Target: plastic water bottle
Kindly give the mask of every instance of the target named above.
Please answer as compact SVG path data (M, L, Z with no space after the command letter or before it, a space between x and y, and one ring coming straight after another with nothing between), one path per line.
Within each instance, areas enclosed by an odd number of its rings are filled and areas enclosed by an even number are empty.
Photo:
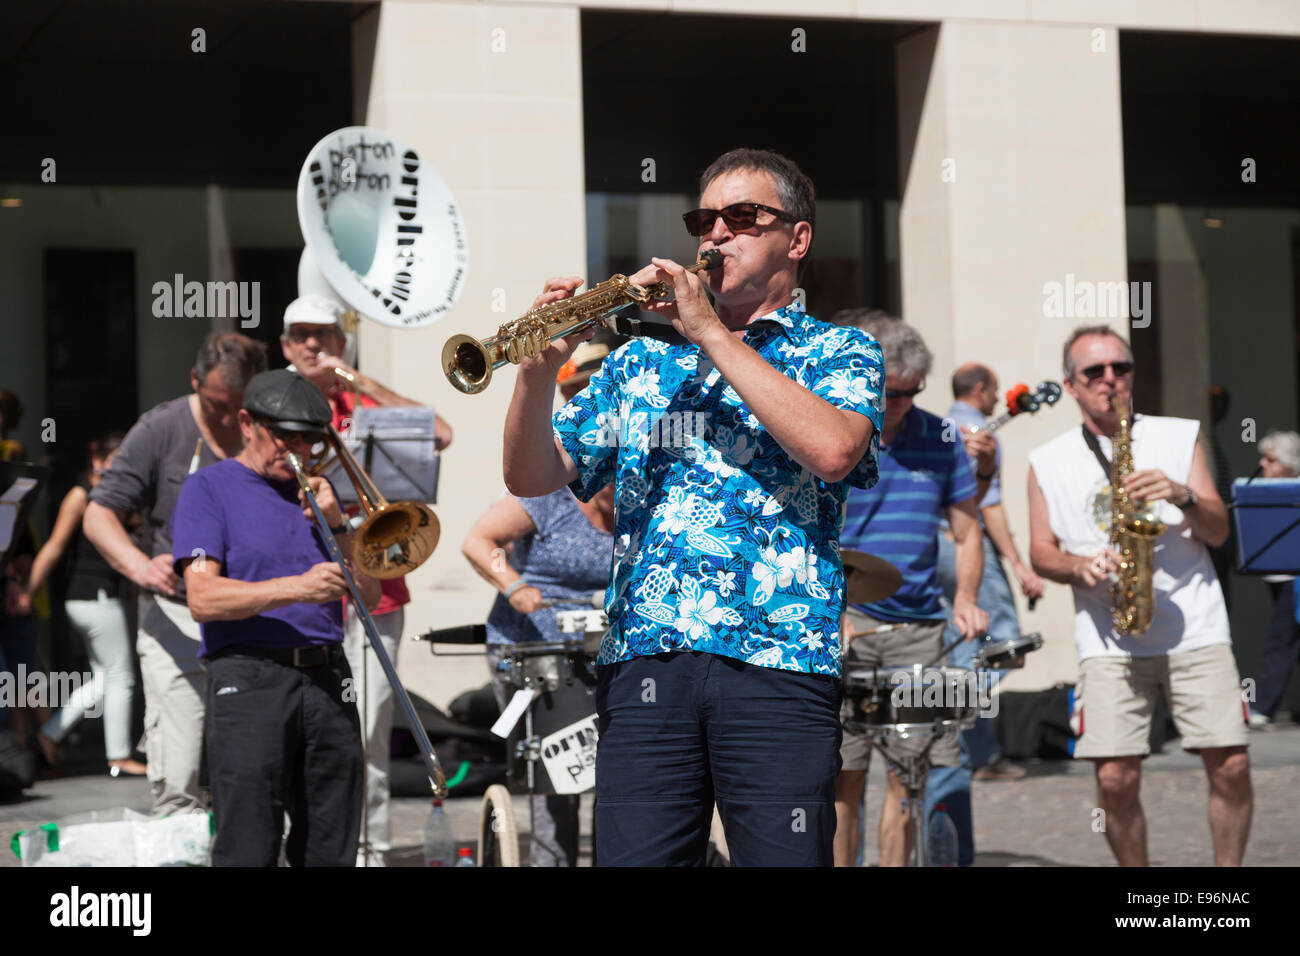
M471 847L462 847L459 851L459 857L456 863L456 867L474 867L476 866L472 853Z
M929 821L927 833L927 866L956 867L958 860L958 837L956 828L943 803L935 805Z
M424 864L429 867L450 867L454 865L455 853L455 843L450 823L445 813L440 799L433 799L432 808L424 829Z

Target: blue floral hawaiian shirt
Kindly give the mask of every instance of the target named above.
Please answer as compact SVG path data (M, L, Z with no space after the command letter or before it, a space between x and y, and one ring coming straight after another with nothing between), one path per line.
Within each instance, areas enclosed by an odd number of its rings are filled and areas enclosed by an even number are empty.
M862 330L830 326L791 305L752 321L743 340L770 364L834 406L865 414L876 426L867 455L843 481L828 484L791 459L698 346L635 338L610 355L584 390L553 416L555 434L576 464L580 475L569 487L585 501L611 481L618 481L613 569L605 603L611 625L600 646L599 665L672 651L703 651L777 669L836 676L840 673L839 623L845 599L838 541L848 486L870 488L877 480L878 435L882 424L884 365L879 344Z

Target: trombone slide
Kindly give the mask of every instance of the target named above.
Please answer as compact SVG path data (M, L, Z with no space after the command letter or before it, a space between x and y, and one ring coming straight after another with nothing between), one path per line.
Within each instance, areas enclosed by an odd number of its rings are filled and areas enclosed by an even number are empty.
M370 644L391 687L419 748L435 796L444 797L448 791L445 775L409 696L399 679L394 666L382 642L356 582L310 487L301 462L295 454L290 453L288 459L313 513L328 550L343 572L358 617L362 624Z

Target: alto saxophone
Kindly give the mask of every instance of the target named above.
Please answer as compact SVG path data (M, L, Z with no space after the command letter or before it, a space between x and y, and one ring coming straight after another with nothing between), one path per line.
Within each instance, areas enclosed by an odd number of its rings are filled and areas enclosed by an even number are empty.
M1131 447L1131 406L1121 408L1119 426L1113 440L1110 478L1112 507L1110 533L1110 544L1119 557L1119 569L1111 587L1113 624L1118 633L1131 636L1144 633L1150 626L1154 612L1153 569L1155 540L1166 530L1166 525L1144 502L1130 498L1123 481L1134 469Z
M552 340L568 336L604 321L619 311L633 304L667 300L672 294L672 286L664 281L641 286L619 273L584 293L540 307L500 327L494 336L480 341L460 333L448 339L442 351L443 372L454 387L465 394L475 394L484 390L490 381L493 370L507 363L517 364L544 351ZM722 264L722 253L710 248L686 271L712 270Z

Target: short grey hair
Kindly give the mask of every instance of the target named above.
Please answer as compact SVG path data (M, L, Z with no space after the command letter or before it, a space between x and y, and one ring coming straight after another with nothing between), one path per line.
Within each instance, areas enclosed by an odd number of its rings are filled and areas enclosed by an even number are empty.
M1271 454L1285 468L1294 476L1300 476L1300 435L1293 431L1273 431L1266 435L1259 444L1261 454Z
M856 327L866 332L878 341L883 352L886 374L893 374L902 379L925 379L933 367L933 355L918 330L898 318L882 310L862 309L841 310L831 319L835 325Z
M1072 379L1077 369L1071 355L1072 346L1081 338L1094 335L1110 336L1118 340L1125 348L1130 364L1134 361L1132 349L1128 341L1108 325L1097 324L1076 327L1066 341L1063 351L1063 371L1066 379Z

